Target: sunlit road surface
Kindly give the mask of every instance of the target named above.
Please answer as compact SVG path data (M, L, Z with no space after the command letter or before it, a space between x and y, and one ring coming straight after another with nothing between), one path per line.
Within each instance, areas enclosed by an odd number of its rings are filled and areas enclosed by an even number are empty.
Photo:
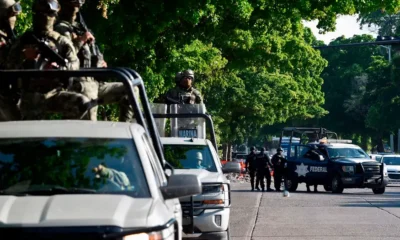
M257 239L289 239L293 240L328 239L355 239L359 240L380 239L400 239L400 185L393 187L388 187L383 195L374 195L370 189L345 189L343 194L333 194L324 190L322 185L318 187L319 193L307 193L304 183L299 185L298 191L290 193L290 197L284 198L280 192L250 192L250 183L232 183L232 201L230 229L232 239L236 240Z

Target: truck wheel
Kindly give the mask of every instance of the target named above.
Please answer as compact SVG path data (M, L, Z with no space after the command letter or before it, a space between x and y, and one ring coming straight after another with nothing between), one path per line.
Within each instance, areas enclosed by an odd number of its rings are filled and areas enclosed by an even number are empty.
M343 193L344 188L343 187L340 177L340 176L337 175L333 177L331 186L332 190L332 193Z
M227 233L227 240L230 240L231 238L230 234L230 230L228 226Z
M287 187L290 192L295 192L297 189L298 185L298 181L295 179L287 179L286 182Z
M376 188L372 189L374 194L383 194L385 191L385 187L381 188Z
M324 187L325 191L329 191L328 192L332 191L332 189L331 185L325 184Z

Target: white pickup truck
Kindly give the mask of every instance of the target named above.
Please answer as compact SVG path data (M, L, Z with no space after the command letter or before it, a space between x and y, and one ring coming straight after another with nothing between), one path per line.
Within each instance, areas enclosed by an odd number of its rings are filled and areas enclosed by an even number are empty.
M217 239L230 239L229 228L231 200L230 190L230 181L225 177L224 173L240 173L241 169L240 164L235 162L229 162L222 166L221 161L216 150L215 135L212 122L211 117L198 111L205 107L192 105L183 105L176 108L182 111L186 111L186 113L155 114L156 121L161 120L166 117L170 117L172 124L171 128L173 133L174 127L179 137L160 137L164 148L164 155L167 161L174 166L176 174L193 174L197 176L202 183L202 193L193 196L180 198L183 212L183 226L184 238ZM206 139L205 128L205 121L208 123L208 128L211 140ZM195 128L190 128L189 124L197 127ZM183 136L186 134L193 137ZM175 128L174 123L179 126ZM159 127L163 124L159 122ZM204 123L200 120L205 119ZM191 114L189 110L193 110ZM173 121L174 117L177 121Z
M96 122L81 120L48 120L0 122L0 236L9 236L13 239L120 239L126 240L161 239L175 240L182 238L182 211L178 198L201 193L201 183L195 175L174 174L173 168L169 168L162 157L157 153L156 146L160 141L154 130L154 120L143 124L143 114L147 120L152 120L146 96L142 91L140 99L145 113L135 110L136 123ZM107 70L87 70L83 72L64 71L59 74L79 76L96 76L97 72L107 77ZM129 79L118 70L113 70L111 76L125 80L127 85L136 84L144 92L143 81ZM132 102L138 102L136 95L131 90L130 97ZM25 71L28 76L38 76L38 71ZM21 76L0 71L0 76ZM52 77L58 73L49 71Z

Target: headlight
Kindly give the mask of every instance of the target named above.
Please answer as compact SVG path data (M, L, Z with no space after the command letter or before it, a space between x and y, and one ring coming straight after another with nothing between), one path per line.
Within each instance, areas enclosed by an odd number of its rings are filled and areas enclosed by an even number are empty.
M173 230L175 229L174 225L172 225L167 228L161 231L154 232L148 233L143 233L127 235L122 238L122 240L161 240L166 239L172 235L173 235L175 231Z
M384 174L384 176L388 176L388 171L387 166L384 162L383 170Z
M163 239L162 234L161 232L154 232L152 233L144 233L128 235L123 237L123 240L161 240Z
M220 185L203 185L202 188L202 194L213 193L219 193L224 191L224 189L223 184L218 184Z
M345 172L352 173L354 173L354 166L342 166L342 170Z

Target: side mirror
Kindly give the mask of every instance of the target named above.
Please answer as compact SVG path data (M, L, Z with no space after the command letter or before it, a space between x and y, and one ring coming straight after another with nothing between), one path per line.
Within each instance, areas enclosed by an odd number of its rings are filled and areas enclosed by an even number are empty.
M202 192L202 185L200 181L196 175L184 174L174 174L169 177L167 186L164 186L160 189L163 195L164 199L170 199L183 197L190 196L198 194Z
M229 161L225 163L222 168L223 173L241 173L241 167L240 163L236 162Z

